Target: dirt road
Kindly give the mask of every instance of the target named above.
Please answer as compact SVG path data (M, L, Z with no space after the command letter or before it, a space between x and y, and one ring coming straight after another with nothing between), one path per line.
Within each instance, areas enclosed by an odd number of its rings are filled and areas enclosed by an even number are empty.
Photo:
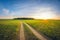
M24 30L23 23L21 21L20 33L20 40L25 40Z
M28 24L24 22L24 23L32 32L38 39L43 40L52 40L48 38L43 36L34 29L29 25Z
M32 32L38 39L43 40L52 40L47 37L39 33L33 28L31 26L24 22L21 22L20 33L20 40L25 40L24 28L23 24L25 24Z

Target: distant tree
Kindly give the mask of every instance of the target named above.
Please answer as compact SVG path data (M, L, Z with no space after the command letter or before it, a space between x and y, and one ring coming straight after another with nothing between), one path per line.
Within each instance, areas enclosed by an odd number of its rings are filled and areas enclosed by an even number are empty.
M13 18L16 20L34 20L34 18Z

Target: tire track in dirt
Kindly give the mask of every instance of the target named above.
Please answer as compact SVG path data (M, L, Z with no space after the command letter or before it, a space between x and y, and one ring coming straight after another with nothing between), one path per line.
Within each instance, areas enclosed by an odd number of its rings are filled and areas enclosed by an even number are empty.
M43 40L53 40L51 39L50 39L47 37L39 33L29 25L27 23L23 22L32 32L38 39Z
M20 40L25 40L24 30L23 23L21 21L20 33Z

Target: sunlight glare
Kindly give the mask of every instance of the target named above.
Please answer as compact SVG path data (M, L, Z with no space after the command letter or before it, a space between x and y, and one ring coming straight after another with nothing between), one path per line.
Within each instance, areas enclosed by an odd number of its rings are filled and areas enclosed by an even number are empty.
M52 19L54 16L54 12L50 9L52 8L44 8L41 10L37 10L41 12L36 13L34 16L34 18L39 19L44 19L44 20L48 19Z

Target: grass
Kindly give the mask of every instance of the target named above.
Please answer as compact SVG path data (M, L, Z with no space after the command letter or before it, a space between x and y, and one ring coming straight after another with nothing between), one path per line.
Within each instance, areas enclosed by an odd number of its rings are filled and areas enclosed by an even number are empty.
M40 33L41 33L54 40L60 40L60 20L22 20L27 23L35 29ZM20 26L20 20L0 20L0 40L18 40L18 36L17 38L20 28L19 30ZM37 38L36 37L26 25L24 25L24 28L26 40L40 40Z
M23 20L30 25L40 33L42 33L48 37L54 40L60 40L60 20Z
M20 25L19 20L0 20L0 40L18 40L17 35L18 35L19 25Z
M24 23L24 28L25 36L26 40L39 40L32 32Z

